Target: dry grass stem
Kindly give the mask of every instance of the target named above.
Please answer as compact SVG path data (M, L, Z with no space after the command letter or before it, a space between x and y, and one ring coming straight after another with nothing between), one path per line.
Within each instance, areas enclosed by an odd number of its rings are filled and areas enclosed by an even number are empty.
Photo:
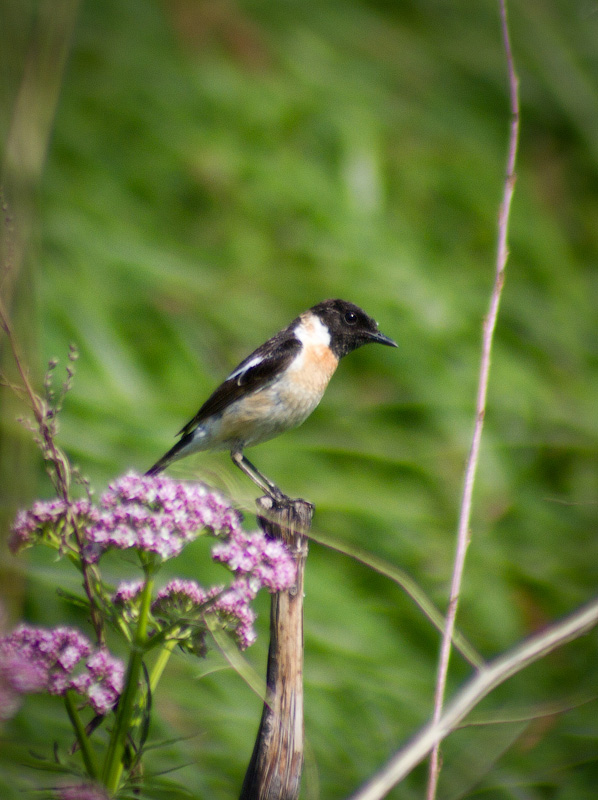
M457 611L467 550L470 538L470 525L473 491L477 469L480 445L484 421L493 339L504 281L508 252L507 238L509 217L515 182L515 169L519 132L519 113L518 82L511 49L507 19L506 0L500 0L500 11L503 39L508 70L511 119L506 175L498 223L498 239L495 278L491 296L489 310L483 326L482 352L476 406L476 414L472 442L466 466L463 492L459 517L456 550L446 622L442 639L435 692L433 720L436 724L441 718ZM433 749L430 763L426 800L434 800L441 766L438 742Z

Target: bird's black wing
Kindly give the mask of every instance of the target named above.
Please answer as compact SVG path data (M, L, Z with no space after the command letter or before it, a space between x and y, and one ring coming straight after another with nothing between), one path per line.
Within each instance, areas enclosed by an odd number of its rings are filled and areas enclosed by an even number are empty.
M285 370L303 346L295 336L289 326L266 342L247 357L212 394L201 407L193 419L189 421L178 434L183 436L190 433L208 417L220 413L241 397L261 390Z

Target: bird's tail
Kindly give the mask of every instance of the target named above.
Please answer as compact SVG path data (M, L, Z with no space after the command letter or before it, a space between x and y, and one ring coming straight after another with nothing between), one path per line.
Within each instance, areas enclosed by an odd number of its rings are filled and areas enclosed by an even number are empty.
M167 458L168 454L166 454L149 469L145 474L146 476L150 477L158 474L163 471L170 462L171 461Z
M162 471L171 463L188 454L189 452L189 446L193 438L191 434L188 434L184 436L144 474L147 476L154 476Z
M155 464L147 471L146 470L145 476L151 477L159 473L166 467L166 463L162 463L164 459L161 459Z

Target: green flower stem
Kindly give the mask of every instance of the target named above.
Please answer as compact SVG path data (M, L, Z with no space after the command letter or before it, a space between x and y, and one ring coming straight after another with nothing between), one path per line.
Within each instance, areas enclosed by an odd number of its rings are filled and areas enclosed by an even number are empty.
M115 794L120 781L123 769L123 758L126 740L129 733L136 699L138 694L143 658L147 643L147 628L154 581L151 566L145 567L146 579L142 592L138 624L130 655L125 682L125 686L119 702L115 724L111 734L102 775L103 783L111 794Z
M65 703L67 712L74 729L88 775L92 780L97 780L99 772L95 756L84 726L82 722L75 704L74 695L73 691L67 691L65 695Z
M152 694L154 692L168 661L174 649L178 643L178 639L174 638L166 641L161 650L151 670L149 683ZM176 634L176 630L172 633Z
M171 655L175 647L178 643L178 639L166 639L161 645L159 654L149 674L149 691L153 694ZM140 688L140 692L137 707L142 708L147 701L148 687L145 685ZM138 713L137 717L133 717L131 724L133 728L138 725L141 717ZM175 636L180 629L177 626L170 634Z

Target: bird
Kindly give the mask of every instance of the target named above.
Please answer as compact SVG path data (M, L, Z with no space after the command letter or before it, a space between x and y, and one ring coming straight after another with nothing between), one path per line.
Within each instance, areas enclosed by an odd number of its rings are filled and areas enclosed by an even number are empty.
M205 401L197 413L178 433L179 441L147 471L146 476L156 475L173 462L196 452L210 450L229 450L233 462L266 494L278 500L285 497L279 488L253 465L244 454L244 449L271 439L303 423L318 405L341 358L365 344L376 343L397 348L397 343L379 331L377 323L357 305L340 299L330 299L321 302L302 313L243 360Z

